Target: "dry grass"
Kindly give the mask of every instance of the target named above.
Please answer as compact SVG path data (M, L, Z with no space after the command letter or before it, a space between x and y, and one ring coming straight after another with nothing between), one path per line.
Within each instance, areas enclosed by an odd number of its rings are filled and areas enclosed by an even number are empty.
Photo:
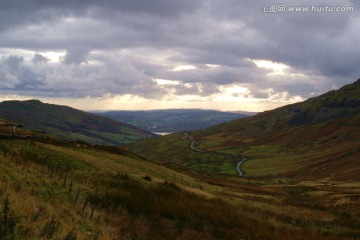
M21 159L19 154L12 160L9 155L0 157L2 177L0 184L1 196L9 195L11 210L18 216L17 235L20 239L34 239L39 238L53 218L59 219L59 226L52 236L57 239L64 239L71 231L76 230L77 239L118 239L303 239L352 239L360 234L356 227L360 226L357 219L359 212L352 210L359 207L357 199L360 189L359 182L348 183L321 181L295 182L285 179L275 180L237 179L233 181L218 177L202 175L182 169L174 170L146 161L93 148L79 148L72 146L63 146L33 142L31 146L36 149L48 149L58 161L73 161L67 184L63 185L64 177L60 180L59 171L51 176L44 162L34 159ZM9 148L18 151L28 144L25 140L7 141ZM77 189L82 189L78 202L74 205ZM74 181L73 190L69 193L70 180ZM88 202L83 213L82 209L87 198ZM148 175L152 181L143 178ZM90 220L92 208L95 210ZM63 166L56 162L55 166Z

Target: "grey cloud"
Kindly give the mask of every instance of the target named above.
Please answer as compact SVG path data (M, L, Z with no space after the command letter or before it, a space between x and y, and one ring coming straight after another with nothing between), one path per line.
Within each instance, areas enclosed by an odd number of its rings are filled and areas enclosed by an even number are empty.
M68 49L64 60L63 62L66 64L80 64L87 61L86 60L86 59L89 53L89 50L85 48L75 48L71 49Z
M24 64L24 58L20 56L11 55L11 56L1 58L0 63L0 77L1 83L0 88L4 90L8 90L12 91L18 89L24 90L33 88L42 85L42 77L38 74L30 69L29 67Z
M0 60L0 89L9 89L13 88L17 85L20 84L21 80L19 79L20 65L22 61L23 63L23 58L18 56L9 56L7 57L2 57Z
M316 5L331 4L356 6L355 13L334 14L330 13L301 13L267 14L261 12L261 7L268 1L210 0L196 1L192 0L178 1L159 0L147 1L108 0L104 1L51 1L39 0L35 1L3 0L0 15L0 47L9 48L28 49L36 52L67 49L63 66L51 66L39 55L35 55L33 59L34 66L19 59L1 59L0 76L4 80L2 86L13 86L16 90L29 91L30 87L37 86L42 93L49 92L60 95L72 95L77 96L130 93L151 97L161 98L169 89L159 88L151 79L158 78L182 81L178 87L172 87L178 95L191 93L201 95L215 93L219 86L237 83L249 87L255 96L261 96L264 88L272 88L276 91L285 91L292 95L310 96L308 93L325 91L332 86L339 86L350 82L359 77L360 48L356 47L360 37L358 30L360 26L358 2L343 0L336 1L322 0L316 1ZM264 59L283 63L291 67L293 72L307 75L303 78L278 76L269 78L268 70L258 68L248 59ZM154 55L169 51L169 57L159 62L155 59L139 57L139 49L143 51L153 51ZM279 0L279 4L294 5L314 5L314 0ZM106 54L128 49L128 59L94 54L89 50ZM197 69L187 71L173 72L170 66L194 64ZM91 60L99 61L102 65L97 66L86 63ZM200 82L205 87L201 92L195 85ZM205 64L218 64L219 68L208 68Z
M49 61L49 59L42 55L38 53L36 53L32 59L31 62L36 64L41 63L45 63Z
M74 1L70 0L58 1L36 0L34 1L12 0L2 0L1 5L2 11L0 11L0 30L16 27L26 24L37 24L46 21L50 21L60 17L69 16L85 16L97 13L97 9L103 9L109 12L118 12L138 14L141 13L158 16L166 18L172 18L187 12L191 12L201 5L201 1L186 0L180 1L156 0L149 1L135 0L130 1L124 0L110 0L98 1L94 0L82 1ZM105 15L101 17L107 17Z
M99 97L108 94L116 95L131 94L149 98L161 98L167 92L156 84L151 77L147 76L132 65L130 61L120 57L114 57L105 56L95 58L98 62L102 59L101 64L88 64L86 63L81 65L75 64L68 65L60 63L46 63L41 64L25 61L22 57L16 56L9 56L0 60L0 89L19 94L31 94L37 96L68 97L80 98L88 96L95 97ZM90 60L93 60L89 55Z
M256 91L255 91L252 93L252 97L256 98L265 99L269 98L270 96L269 92L265 91L258 90Z
M136 0L129 1L123 0L102 1L101 3L96 0L92 1L92 5L102 8L105 7L108 9L115 9L124 12L136 12L145 13L159 16L172 18L181 14L185 12L192 12L194 8L201 6L201 1L186 0L182 1L155 0L150 1Z
M19 69L20 65L24 60L24 58L22 56L12 55L7 57L2 57L2 62L6 68L12 72L17 71Z
M220 65L216 67L209 67L206 65L194 64L198 68L184 71L173 71L171 70L160 72L159 75L166 79L175 80L181 80L185 83L206 83L218 85L224 85L236 83L243 83L255 81L258 79L260 81L265 75L269 71L257 68L256 65L249 60L243 59L238 59L236 66L226 66Z
M260 13L262 5L269 4L265 1L239 2L241 1L212 1L212 6L211 11L220 19L235 22L237 21L245 25L245 29L252 30L257 37L255 40L262 39L261 44L252 45L250 41L244 44L239 41L236 43L222 44L227 52L235 51L238 56L244 55L251 58L258 58L278 61L297 68L308 71L311 70L330 77L335 73L342 75L347 74L350 78L360 73L354 65L360 58L360 49L351 47L352 51L349 51L348 39L355 41L359 38L359 34L353 34L356 28L354 24L360 20L357 14L359 4L355 1L329 1L325 0L321 1L295 1L280 1L279 4L284 4L287 6L310 6L315 5L319 6L326 5L355 6L355 13L297 13L271 14ZM212 43L214 49L219 49L214 44L216 41ZM257 14L252 14L257 10ZM218 14L220 12L225 14Z

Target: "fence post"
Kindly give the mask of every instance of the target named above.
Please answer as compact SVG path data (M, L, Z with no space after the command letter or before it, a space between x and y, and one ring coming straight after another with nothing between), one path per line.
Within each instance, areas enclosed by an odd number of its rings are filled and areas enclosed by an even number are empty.
M64 180L63 186L65 187L66 185L67 177L68 175L66 173Z
M71 181L69 188L68 194L69 193L71 193L72 189L73 181Z
M82 210L83 213L88 203L88 199L86 197Z
M79 188L75 199L74 203L75 205L77 201L80 193L80 189Z
M91 213L89 219L92 219L94 213L95 207L93 204L92 207Z

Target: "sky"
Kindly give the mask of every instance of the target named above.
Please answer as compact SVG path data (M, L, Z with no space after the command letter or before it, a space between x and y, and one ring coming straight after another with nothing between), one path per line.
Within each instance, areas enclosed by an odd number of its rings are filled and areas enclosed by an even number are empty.
M1 0L0 15L0 101L38 99L45 102L70 106L84 110L128 110L182 108L198 108L231 111L243 110L257 112L304 100L360 79L360 2L356 0L198 0L71 0L54 1L44 0ZM311 7L313 12L295 12L290 9L294 7ZM352 7L349 11L329 12L329 7Z

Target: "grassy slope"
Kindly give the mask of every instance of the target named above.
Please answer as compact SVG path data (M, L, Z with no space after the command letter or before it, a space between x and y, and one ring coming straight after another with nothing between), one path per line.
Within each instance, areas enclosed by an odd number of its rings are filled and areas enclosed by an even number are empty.
M0 170L1 174L0 191L3 201L7 195L10 203L6 222L3 217L4 208L0 207L2 214L0 227L3 231L4 221L8 227L6 232L8 236L14 230L15 239L75 239L69 237L76 234L76 239L340 239L352 239L360 236L359 206L360 187L358 183L342 183L330 181L297 182L287 179L261 181L249 179L235 179L231 181L187 171L186 169L172 170L116 149L107 147L78 147L73 144L59 141L48 136L30 133L35 136L31 139L9 137L9 127L3 124L0 128ZM24 130L19 130L18 135L24 135ZM78 200L74 203L79 190Z
M97 144L116 144L114 145L124 144L153 135L148 132L127 124L117 122L108 118L94 115L78 110L69 107L42 103L42 102L34 100L29 101L7 101L0 103L0 117L21 124L24 128L46 132L68 140L79 140Z
M250 159L244 163L242 168L248 176L276 175L289 176L304 179L318 179L322 178L360 180L360 133L359 129L360 123L360 82L345 86L338 91L332 91L321 96L313 98L301 103L290 105L270 111L264 112L252 117L242 119L219 125L203 130L188 133L189 137L184 141L180 135L170 135L154 140L150 140L133 144L127 147L132 151L156 161L162 161L166 158L167 162L188 166L189 160L199 162L198 158L190 157L188 147L192 139L196 140L197 147L215 153L237 154ZM213 174L220 173L221 166L215 169L203 168L201 170ZM219 157L218 165L224 165L224 168L228 168L230 162ZM162 147L152 147L154 143ZM206 162L206 156L201 161ZM174 146L178 146L175 150Z
M232 175L236 174L235 165L236 167L236 161L231 157L218 156L213 154L199 153L190 149L189 144L191 140L187 139L182 139L183 135L182 133L177 133L166 136L165 138L161 137L155 138L151 140L145 140L134 144L131 148L135 152L151 160L159 162L163 164L179 167L184 167L195 170L202 173L217 173L226 175L228 174Z

